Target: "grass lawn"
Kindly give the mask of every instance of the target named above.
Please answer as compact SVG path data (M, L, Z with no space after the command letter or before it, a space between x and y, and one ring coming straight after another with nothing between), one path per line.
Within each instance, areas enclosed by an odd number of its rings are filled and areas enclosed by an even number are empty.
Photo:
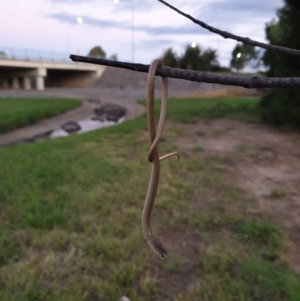
M76 99L52 98L37 99L15 98L0 98L0 133L4 133L12 130L18 128L28 125L33 124L43 119L55 116L63 113L67 111L75 108L81 105L81 101Z
M198 117L207 118L229 118L247 122L255 122L259 121L259 110L257 106L260 99L254 97L244 98L238 97L240 98L219 98L199 99L195 98L185 99L182 102L178 103L176 99L172 99L168 100L168 108L167 117L175 121L178 121L184 123L189 123L197 121ZM146 101L144 100L139 102L145 105Z
M165 262L158 260L144 242L141 230L141 214L150 174L150 164L146 160L149 147L145 115L117 126L69 137L0 149L0 301L24 300L67 301L99 300L104 301L119 300L122 295L134 301L150 300L257 301L298 301L300 294L300 278L278 259L284 244L284 231L268 216L255 216L245 208L258 206L228 177L228 160L199 151L191 153L175 145L176 138L189 134L180 131L180 123L195 122L201 117L227 117L253 121L257 113L255 106L257 99L223 99L224 104L219 100L169 100L168 119L174 120L179 127L166 127L158 154L163 155L170 151L180 151L181 161L169 159L161 163L161 174L157 198L154 207L152 225L153 235L161 240L168 251L169 259Z

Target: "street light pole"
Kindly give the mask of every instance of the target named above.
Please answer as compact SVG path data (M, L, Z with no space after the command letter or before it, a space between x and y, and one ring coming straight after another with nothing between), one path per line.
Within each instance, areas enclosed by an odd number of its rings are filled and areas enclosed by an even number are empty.
M73 23L69 23L67 27L67 50L69 54L70 48L70 26L74 24ZM81 24L83 23L83 19L80 17L78 17L76 18L77 24Z
M131 0L132 4L132 61L134 64L134 33L135 29L134 18L135 17L134 12L134 0Z
M132 22L131 43L132 60L133 64L134 62L134 36L135 26L134 21L135 15L134 10L135 12L134 0L131 0L131 16ZM113 0L114 3L117 4L119 3L119 0Z
M70 36L69 32L70 26L72 24L68 24L67 27L67 52L69 55L70 51L70 41L69 34Z

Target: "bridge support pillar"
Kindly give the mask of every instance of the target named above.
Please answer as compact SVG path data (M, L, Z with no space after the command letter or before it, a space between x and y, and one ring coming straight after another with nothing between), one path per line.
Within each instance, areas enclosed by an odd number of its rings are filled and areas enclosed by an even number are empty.
M19 81L19 79L17 78L12 78L12 88L17 90L18 89L20 88Z
M8 89L9 87L9 82L7 78L3 78L5 79L2 79L2 89Z
M45 86L44 85L44 78L43 76L39 76L37 77L36 78L36 89L41 91L44 90Z
M23 79L24 89L27 90L31 90L31 81L29 77L24 77Z

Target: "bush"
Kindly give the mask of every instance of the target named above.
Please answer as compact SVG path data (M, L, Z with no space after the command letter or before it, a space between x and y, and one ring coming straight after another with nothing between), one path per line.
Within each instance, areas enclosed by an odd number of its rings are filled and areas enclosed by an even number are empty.
M267 123L273 124L277 126L288 124L294 127L300 128L300 88L291 88L289 89L285 88L283 89L274 89L267 95L262 98L259 105L261 110L261 116L263 121Z

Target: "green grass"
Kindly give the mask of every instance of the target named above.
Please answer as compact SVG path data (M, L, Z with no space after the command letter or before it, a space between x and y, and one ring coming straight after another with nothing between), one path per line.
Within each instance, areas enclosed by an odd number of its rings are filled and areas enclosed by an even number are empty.
M258 106L259 98L255 97L246 98L238 97L236 98L209 98L207 99L203 98L169 99L168 102L167 118L171 118L176 121L184 123L195 123L199 118L228 118L248 122L256 122L260 120L259 110ZM140 102L145 104L145 100Z
M196 153L198 152L202 152L204 149L201 147L195 147L191 150Z
M74 99L53 98L35 99L13 98L0 98L0 133L4 133L12 130L18 128L28 125L33 124L43 119L55 116L63 113L67 111L75 108L81 105L80 100Z
M200 282L182 296L175 300L214 300L219 301L228 300L232 301L237 300L255 300L259 301L270 300L284 300L295 301L299 299L300 290L299 281L299 276L288 269L285 265L273 263L266 261L254 256L250 256L246 258L241 258L241 256L232 250L228 251L218 246L207 252L205 252L199 262L200 267L205 271Z
M161 163L161 176L152 219L152 229L154 236L162 240L169 254L168 262L162 262L155 257L144 242L141 232L141 214L150 174L150 165L147 161L148 143L146 132L146 115L114 127L107 128L80 135L0 149L0 301L27 300L63 301L74 300L119 300L122 295L134 301L151 300L217 300L295 301L299 299L300 278L278 259L285 239L281 228L270 218L247 214L249 206L255 206L233 182L228 175L226 158L205 155L199 148L191 156L179 147L173 148L175 138L189 134L171 127L164 130L164 141L159 146L160 156L171 150L180 152L181 160L177 162L171 158ZM178 112L182 102L172 101L167 113ZM176 119L184 117L178 113ZM275 247L277 254L271 253Z
M270 198L275 199L285 199L287 195L285 191L279 190L272 190L269 195Z
M248 220L243 223L240 229L240 233L243 239L257 243L262 243L278 245L281 240L281 232L278 226L271 221L266 219L266 220L260 219L262 220Z

